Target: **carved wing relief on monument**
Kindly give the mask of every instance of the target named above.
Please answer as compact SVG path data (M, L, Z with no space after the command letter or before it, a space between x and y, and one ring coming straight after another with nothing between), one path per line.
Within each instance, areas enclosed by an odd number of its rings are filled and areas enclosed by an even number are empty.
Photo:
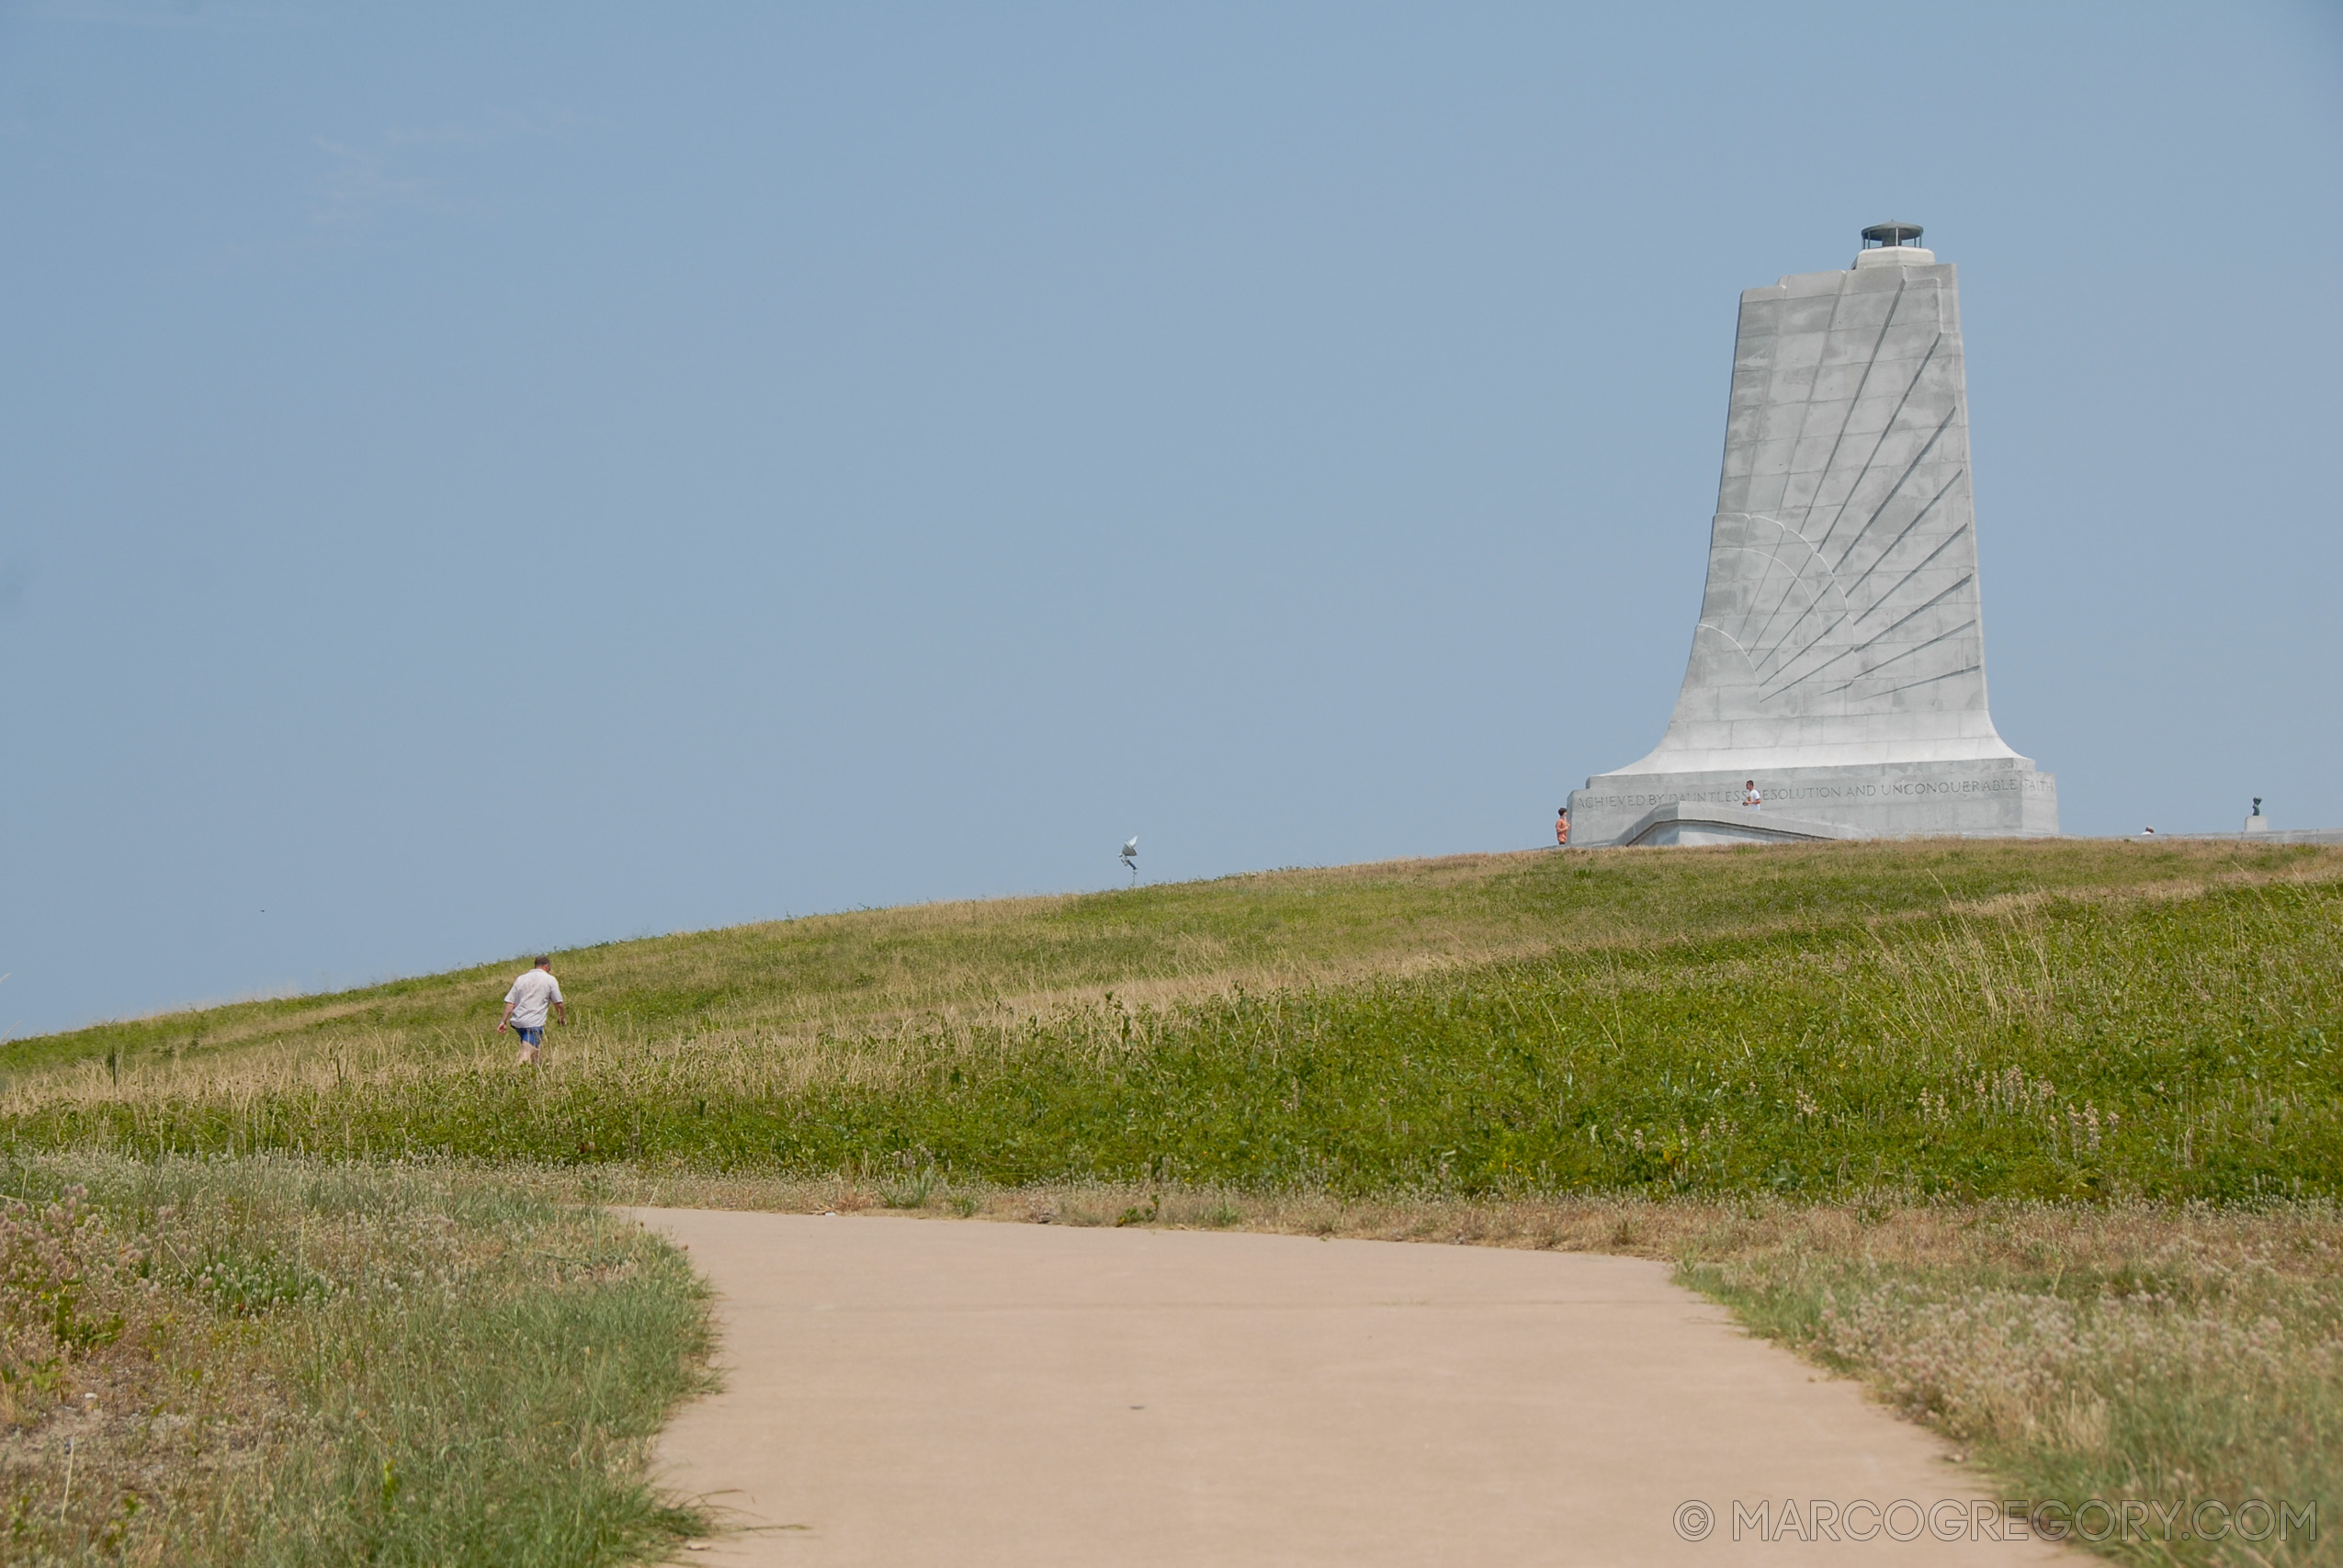
M1682 686L1660 744L1628 766L1593 776L1569 797L1574 842L1689 844L1877 834L2057 832L2054 782L2001 739L1986 706L1957 271L1918 246L1919 226L1897 222L1865 229L1866 248L1848 270L1798 275L1742 293L1723 467L1703 604ZM1744 779L1761 783L1765 816L1744 807Z
M1802 277L1744 297L1723 477L1703 608L1678 717L1693 722L1973 710L1983 715L1985 696L1960 337L1937 278L1896 268Z

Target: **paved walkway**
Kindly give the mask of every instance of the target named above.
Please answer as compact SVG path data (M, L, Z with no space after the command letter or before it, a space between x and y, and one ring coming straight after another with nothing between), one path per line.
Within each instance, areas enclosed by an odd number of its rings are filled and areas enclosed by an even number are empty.
M912 1568L1101 1568L1535 1564L2007 1563L2051 1561L2054 1548L1908 1534L1919 1515L1863 1511L1909 1498L1958 1534L1958 1501L1979 1495L1935 1439L1730 1325L1726 1314L1671 1284L1663 1265L1622 1258L1272 1235L703 1211L629 1211L679 1240L719 1292L726 1389L679 1415L660 1450L671 1483L731 1510L749 1529L687 1555L692 1562ZM1796 1499L1799 1524L1733 1536L1732 1506L1779 1507ZM1829 1540L1808 1524L1816 1500L1836 1505L1870 1540ZM1713 1534L1688 1541L1677 1527L1680 1507L1695 1500L1714 1512Z

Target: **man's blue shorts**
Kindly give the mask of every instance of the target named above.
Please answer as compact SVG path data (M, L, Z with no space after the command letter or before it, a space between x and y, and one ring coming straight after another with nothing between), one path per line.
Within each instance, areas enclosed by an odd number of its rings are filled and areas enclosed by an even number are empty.
M515 1031L524 1044L531 1046L541 1046L544 1033L544 1026L531 1027L524 1027L515 1025Z

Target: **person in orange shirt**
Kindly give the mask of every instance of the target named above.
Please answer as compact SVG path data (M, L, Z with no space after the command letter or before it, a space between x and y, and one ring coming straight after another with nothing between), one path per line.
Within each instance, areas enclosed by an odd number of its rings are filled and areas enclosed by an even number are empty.
M1556 847L1567 847L1569 840L1569 825L1567 807L1557 808L1557 816L1555 828Z

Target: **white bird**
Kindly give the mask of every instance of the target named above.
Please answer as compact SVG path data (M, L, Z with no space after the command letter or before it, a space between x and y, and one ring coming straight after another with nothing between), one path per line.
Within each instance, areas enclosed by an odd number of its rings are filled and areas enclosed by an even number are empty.
M1136 858L1138 845L1138 838L1135 835L1126 841L1120 852L1121 862L1133 873L1133 883L1136 884L1137 872Z

